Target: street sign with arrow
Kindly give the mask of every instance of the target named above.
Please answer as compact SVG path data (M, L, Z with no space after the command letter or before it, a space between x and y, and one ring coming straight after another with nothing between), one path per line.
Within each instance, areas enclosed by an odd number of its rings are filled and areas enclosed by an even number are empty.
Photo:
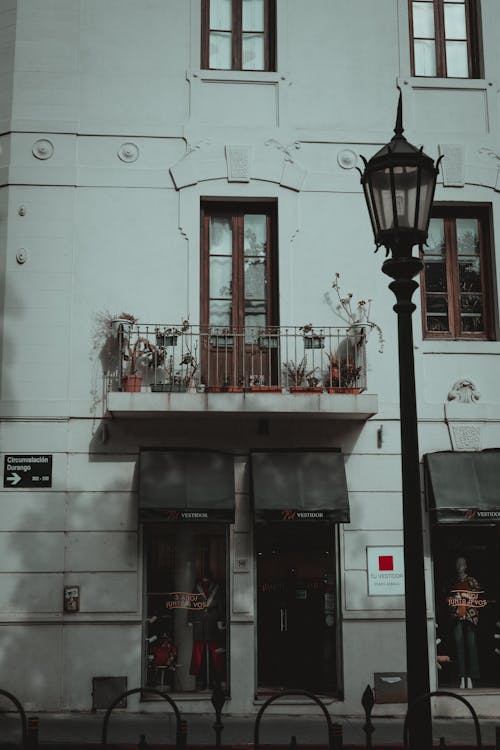
M4 488L44 488L52 486L52 455L42 454L44 455L36 454L25 455L16 454L12 455L5 455L4 460Z

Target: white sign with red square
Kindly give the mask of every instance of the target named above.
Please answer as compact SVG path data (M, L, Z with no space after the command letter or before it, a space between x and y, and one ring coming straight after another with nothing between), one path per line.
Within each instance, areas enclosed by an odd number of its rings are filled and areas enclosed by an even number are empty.
M404 578L404 550L402 546L400 547L367 547L368 596L399 596L404 595L405 591Z

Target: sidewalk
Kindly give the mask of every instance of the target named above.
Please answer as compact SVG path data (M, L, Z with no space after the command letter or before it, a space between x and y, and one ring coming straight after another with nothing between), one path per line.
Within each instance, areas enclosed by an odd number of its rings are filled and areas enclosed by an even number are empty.
M41 746L52 744L70 748L79 744L100 744L104 712L93 713L30 714L39 716L39 742ZM150 744L171 745L175 744L175 721L172 714L161 715L149 713L121 713L117 711L112 714L108 727L108 746L118 743L137 744L142 734ZM266 715L260 723L259 741L262 746L279 745L288 747L292 735L296 737L298 745L326 745L327 735L326 721L323 717ZM434 743L438 745L440 737L444 737L447 745L475 746L474 724L470 719L436 719L433 724ZM223 729L220 741L223 747L253 745L255 716L235 717L222 715ZM187 721L187 745L215 746L215 733L213 729L216 716L212 713L204 715L183 714L182 718ZM389 745L402 746L403 719L373 718L375 730L372 736L373 746ZM339 717L331 720L342 725L344 746L365 747L365 735L362 728L364 722L358 717ZM0 748L6 743L21 743L21 723L17 713L0 714ZM498 721L487 719L480 720L483 745L495 746L495 726L500 726L500 717Z

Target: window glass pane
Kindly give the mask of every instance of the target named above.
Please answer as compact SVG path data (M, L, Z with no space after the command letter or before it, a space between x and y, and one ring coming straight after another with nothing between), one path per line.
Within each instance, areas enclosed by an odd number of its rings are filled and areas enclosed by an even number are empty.
M478 332L482 332L484 329L483 314L483 301L481 295L465 294L461 294L461 319L462 331L471 333Z
M466 31L466 27L465 6L461 5L445 3L444 8L445 32L445 37L448 39L460 39L465 40L467 36Z
M259 33L242 33L242 68L245 70L264 70L264 35Z
M413 2L413 31L414 37L434 38L434 7L432 3L424 2Z
M448 310L448 300L447 295L437 295L431 294L426 296L426 309L428 314L436 314L443 315L447 316Z
M219 30L231 30L232 26L232 0L210 0L210 29Z
M209 66L213 69L231 69L231 32L210 32L210 39Z
M459 260L459 278L460 290L463 292L482 292L480 269L480 263L478 258L474 258L472 259L463 259Z
M212 257L210 259L210 297L215 298L230 299L232 295L232 259L229 257Z
M425 283L427 292L447 292L446 267L445 261L443 262L426 258L425 267Z
M246 260L244 264L245 294L245 299L265 299L266 294L265 275L265 259L263 258L258 259Z
M209 307L209 323L211 327L229 328L231 325L231 301L223 301L211 300Z
M416 76L436 76L436 67L435 44L433 40L420 40L414 40L414 51L415 73Z
M264 31L264 0L242 0L242 27L243 31Z
M479 255L480 251L479 242L479 229L477 219L457 219L456 224L458 251L458 255Z
M444 219L438 218L432 218L429 224L429 228L427 246L424 246L424 253L426 256L430 254L437 255L445 255Z
M147 565L146 678L148 687L166 692L196 692L209 690L215 680L226 686L226 653L228 649L228 637L226 599L226 531L223 524L165 524L165 530L146 530Z
M210 253L220 255L232 255L232 232L231 221L229 217L210 217Z
M467 43L458 41L446 41L446 54L447 76L452 77L466 78L469 75L467 53Z
M266 251L267 219L266 215L256 214L246 214L244 217L244 254L247 256L266 256Z
M266 305L264 300L245 300L245 326L250 327L249 334L251 333L255 334L255 329L266 327ZM252 339L252 336L247 337Z
M449 332L448 305L448 301L446 295L426 295L426 322L428 331L439 332Z

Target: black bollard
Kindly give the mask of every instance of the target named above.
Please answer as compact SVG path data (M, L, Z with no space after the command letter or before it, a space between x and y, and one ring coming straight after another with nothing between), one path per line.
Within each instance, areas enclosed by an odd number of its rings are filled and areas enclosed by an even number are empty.
M332 750L342 750L343 746L343 731L341 723L332 723Z
M500 726L496 726L495 729L495 750L500 750Z
M221 735L224 728L221 718L222 709L226 700L226 696L222 688L221 682L217 678L214 688L211 699L212 704L215 710L216 716L216 720L213 726L216 736L216 741L215 745L217 748L221 747Z
M290 750L297 750L298 746L297 743L296 736L291 736L290 744L289 746Z
M36 750L39 746L39 717L32 717L28 718L27 725L26 746L27 750Z
M142 734L141 733L138 746L138 750L146 750L149 746L146 741L146 735Z
M187 721L181 719L179 723L177 736L176 739L176 750L185 750L187 743Z

